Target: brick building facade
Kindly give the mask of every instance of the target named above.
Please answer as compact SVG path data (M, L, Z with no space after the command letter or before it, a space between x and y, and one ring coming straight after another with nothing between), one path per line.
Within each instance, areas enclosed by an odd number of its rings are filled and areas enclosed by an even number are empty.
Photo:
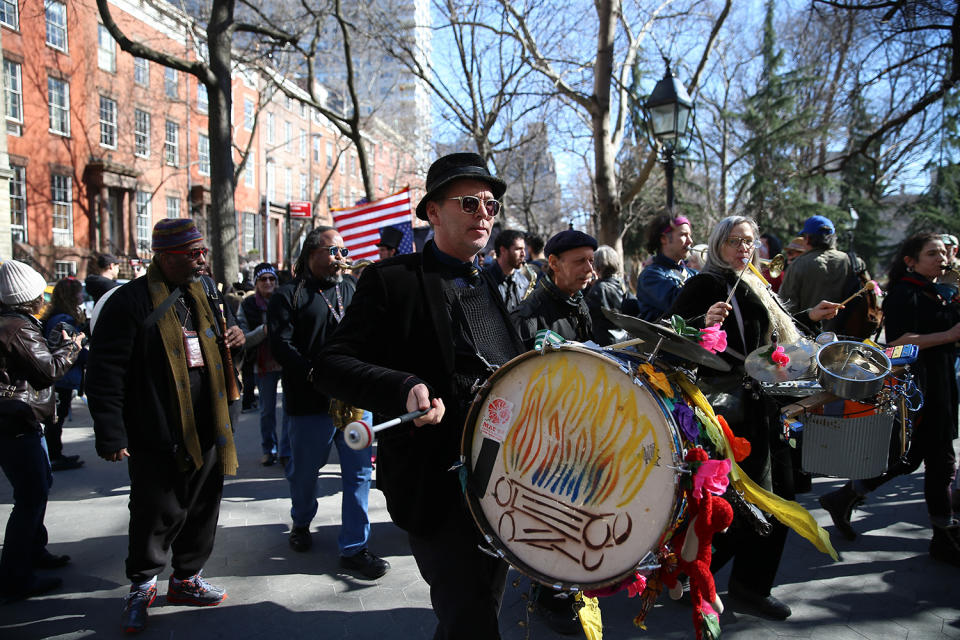
M107 252L127 258L149 258L150 229L158 218L192 216L206 227L210 196L206 90L194 77L122 52L101 24L94 0L0 0L7 143L10 167L10 229L13 257L30 262L50 280L73 274L84 277L92 253ZM260 73L238 69L233 81L233 116L236 165L250 152L235 187L240 259L282 262L286 259L286 206L289 201L314 201L314 223L329 222L329 208L349 205L364 194L354 149L314 109L278 94ZM111 11L119 27L131 38L180 57L193 58L203 45L190 39L187 17L169 5L128 0L111 0ZM373 157L376 198L391 193L413 181L414 159L388 131L369 135L367 148Z

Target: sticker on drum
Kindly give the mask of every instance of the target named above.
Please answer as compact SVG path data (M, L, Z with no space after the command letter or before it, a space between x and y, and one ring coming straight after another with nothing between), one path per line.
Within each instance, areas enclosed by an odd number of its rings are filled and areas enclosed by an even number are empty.
M616 583L633 572L650 552L656 552L663 534L678 520L680 500L677 470L682 456L679 431L655 388L623 371L617 361L587 348L567 344L543 354L533 351L515 358L498 369L472 403L462 442L467 469L467 500L475 520L490 541L514 567L541 583L569 588L594 589Z

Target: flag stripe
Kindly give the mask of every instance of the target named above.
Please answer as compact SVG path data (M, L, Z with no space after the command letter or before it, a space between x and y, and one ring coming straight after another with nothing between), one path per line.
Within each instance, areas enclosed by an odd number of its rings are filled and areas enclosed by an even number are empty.
M377 259L379 254L376 244L380 241L381 228L392 226L401 231L403 236L397 253L408 253L413 251L412 214L409 189L404 190L380 200L348 208L331 210L336 228L340 233L352 259Z

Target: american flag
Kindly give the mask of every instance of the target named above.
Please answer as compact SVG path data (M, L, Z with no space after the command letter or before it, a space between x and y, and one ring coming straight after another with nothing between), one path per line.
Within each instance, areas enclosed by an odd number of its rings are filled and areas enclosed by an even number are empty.
M409 187L397 193L377 201L359 204L350 208L331 210L335 227L343 238L351 259L355 260L364 259L378 260L377 244L380 238L380 229L391 226L401 230L403 235L397 254L413 253L412 214Z

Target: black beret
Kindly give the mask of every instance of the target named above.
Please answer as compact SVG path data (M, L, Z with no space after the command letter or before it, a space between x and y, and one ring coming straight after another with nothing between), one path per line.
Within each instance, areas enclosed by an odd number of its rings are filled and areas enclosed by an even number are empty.
M589 247L596 250L598 246L596 239L589 235L580 231L569 229L560 232L551 237L546 244L544 250L546 256L554 255L558 255L568 250L583 247Z

